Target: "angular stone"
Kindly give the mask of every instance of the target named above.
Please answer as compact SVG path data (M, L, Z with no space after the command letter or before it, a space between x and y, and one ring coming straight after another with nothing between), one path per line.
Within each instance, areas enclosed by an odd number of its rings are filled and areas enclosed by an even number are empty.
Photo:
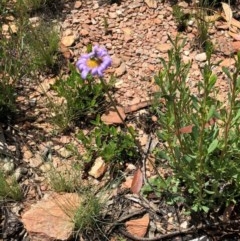
M34 168L38 167L42 165L44 160L43 159L42 157L38 152L35 156L25 161L29 162L29 166Z
M18 28L15 24L11 24L10 27L12 33L17 33L18 29Z
M233 65L234 65L235 61L233 58L225 58L220 64L220 66L229 67Z
M29 210L25 212L22 216L22 221L30 237L30 241L35 241L39 240L43 241L62 240L69 240L72 234L74 228L74 224L72 221L75 212L79 205L80 205L81 199L78 194L74 193L66 193L64 194L52 193L49 195L45 195L44 198L35 204L32 205Z
M61 156L65 158L69 158L72 154L71 152L64 147L62 147L58 152Z
M89 35L89 31L85 29L81 29L80 34L82 36L88 36Z
M125 42L129 42L133 40L133 32L131 28L127 27L123 28L122 29L122 30L124 34L124 40Z
M76 1L74 5L75 10L76 9L78 9L82 6L82 2L80 1Z
M162 44L157 44L156 47L156 49L160 51L161 52L165 53L169 51L167 50L170 50L172 47L173 46L169 43L160 43Z
M113 57L112 55L112 67L114 68L118 68L121 64L122 60L118 57L114 55Z
M73 45L73 44L75 40L75 36L73 35L68 35L70 36L66 36L62 37L61 42L63 44L68 47Z
M108 14L110 19L114 19L118 17L117 13L115 12L109 12Z
M156 3L159 1L155 0L144 0L146 4L147 4L149 8L153 8L156 9L158 4Z
M119 113L119 114L118 114L114 108L113 107L106 113L101 116L101 120L106 124L118 124L122 123L122 120L123 118L124 121L126 117L126 115L123 108L119 106L117 108ZM119 116L119 115L120 113L120 115L122 118L122 119Z
M207 57L206 53L204 52L199 54L198 53L195 57L195 60L201 62L206 61Z
M14 171L15 166L14 163L9 161L10 162L6 162L3 166L3 169L5 173L10 174Z
M100 157L96 158L96 159L90 171L89 170L89 175L90 175L97 179L98 178L102 176L105 172L107 168L107 166L103 159L101 158L103 157Z
M124 62L122 63L121 64L116 70L115 73L116 77L119 77L126 73L126 65Z
M136 219L131 220L126 222L126 227L127 231L133 235L137 236L138 237L144 237L145 235L146 234L150 219L149 218L149 214L145 214L142 218Z

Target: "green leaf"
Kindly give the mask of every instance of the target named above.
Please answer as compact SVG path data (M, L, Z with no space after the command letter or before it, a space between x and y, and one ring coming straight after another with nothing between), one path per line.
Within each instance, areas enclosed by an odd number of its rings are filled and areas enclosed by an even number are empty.
M196 205L192 206L192 210L196 212L200 209L199 208L198 205L194 204Z
M210 108L210 109L207 116L207 121L208 121L214 116L215 112L215 107L213 104Z
M96 143L97 147L99 147L100 148L102 143L101 142L101 136L97 135L99 136L96 136Z
M222 66L222 71L226 74L229 79L232 79L232 77L228 69L229 68L223 67Z
M214 191L209 191L211 190L204 189L204 190L206 193L211 195L215 193Z
M215 75L211 75L210 80L209 78L209 83L208 90L211 90L212 88L215 84L217 80L217 76Z
M184 155L183 158L183 160L186 160L189 164L192 160L192 157L191 157L188 155Z
M235 115L232 121L233 125L240 117L240 111L239 109L236 115L236 117Z
M207 206L201 206L201 209L206 213L208 213L209 209Z
M168 155L163 151L159 151L157 154L158 154L158 158L162 159L167 160L169 161L170 159Z
M87 45L87 53L93 52L92 51L92 44L90 43L88 44Z
M207 151L209 155L211 153L217 148L218 144L218 140L217 139L213 140L213 141L210 145Z

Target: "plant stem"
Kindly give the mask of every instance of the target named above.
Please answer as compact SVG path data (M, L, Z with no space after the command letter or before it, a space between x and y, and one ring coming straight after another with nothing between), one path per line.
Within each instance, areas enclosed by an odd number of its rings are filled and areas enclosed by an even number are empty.
M142 161L141 162L139 161L140 168L141 166L142 168L146 160L148 155L148 150L146 153L143 149L141 145L137 139L135 135L126 123L120 113L117 107L117 105L115 101L109 92L108 86L103 78L100 78L100 80L107 95L114 108L122 122L124 126L128 131L132 137L138 149L138 150L142 157ZM153 166L157 174L161 180L165 183L166 183L164 179L160 174L154 164ZM152 162L151 164L153 164Z
M136 145L137 145L138 148L140 153L144 156L145 156L145 153L142 148L135 135L126 123L120 113L117 107L117 105L115 101L109 92L108 86L107 85L104 79L102 78L100 78L101 84L102 82L103 87L105 90L107 95L110 100L110 101L118 115L121 120L121 121L124 126L128 131L134 140Z
M223 161L226 154L228 142L228 138L229 132L231 125L231 124L233 117L233 111L235 108L236 100L235 102L237 95L236 97L237 79L240 71L239 66L236 66L237 67L235 73L233 74L232 81L232 86L230 82L230 92L231 90L230 97L230 109L228 113L228 116L226 124L224 130L224 147L222 151L220 160ZM237 64L239 65L239 63Z

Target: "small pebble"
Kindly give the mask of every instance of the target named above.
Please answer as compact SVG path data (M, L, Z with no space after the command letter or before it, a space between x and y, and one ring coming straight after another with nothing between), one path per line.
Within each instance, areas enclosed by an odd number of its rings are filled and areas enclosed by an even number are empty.
M3 165L3 169L6 174L11 174L14 170L15 166L13 162L7 162Z
M206 53L204 52L199 54L198 53L195 57L195 60L201 62L206 61L207 57Z

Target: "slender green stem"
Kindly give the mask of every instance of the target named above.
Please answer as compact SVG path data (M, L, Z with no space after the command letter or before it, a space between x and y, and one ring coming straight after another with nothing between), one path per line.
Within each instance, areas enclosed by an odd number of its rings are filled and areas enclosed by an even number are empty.
M114 100L112 96L109 92L108 86L103 78L100 78L100 80L110 101L118 115L122 122L125 127L128 131L132 137L144 161L145 160L146 160L148 153L145 153L141 145L137 139L135 135L126 123L122 116L121 115L117 107L116 101ZM161 176L158 171L156 167L153 165L156 172L161 179L162 180L165 182L165 181ZM140 163L140 165L141 167L143 163Z
M239 73L240 69L238 67L233 75L232 81L232 85L230 87L231 92L230 97L231 98L230 103L230 110L229 110L227 119L226 124L224 130L224 147L222 151L220 160L223 161L226 154L228 142L228 138L229 132L231 125L231 124L233 117L233 110L235 109L236 99L236 90L237 80Z
M140 153L144 155L145 155L145 153L142 148L135 135L126 123L122 116L117 107L117 105L111 94L110 95L108 87L104 79L102 78L100 78L101 84L102 82L103 87L105 90L107 95L110 100L110 101L118 115L122 123L128 131L134 140L136 145L137 145L138 148Z

